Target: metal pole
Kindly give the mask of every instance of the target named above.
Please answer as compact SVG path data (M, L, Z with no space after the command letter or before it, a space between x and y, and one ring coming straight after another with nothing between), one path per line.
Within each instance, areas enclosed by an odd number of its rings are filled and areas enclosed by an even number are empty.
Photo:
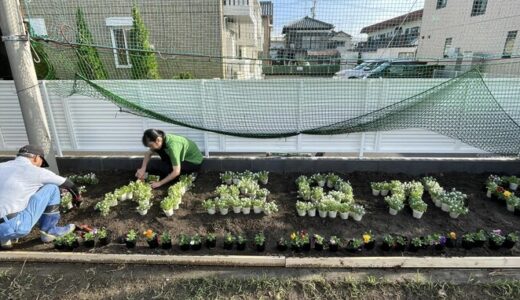
M23 23L22 11L18 0L2 0L0 3L0 24L4 36L2 36L7 52L18 97L29 143L42 146L45 153L45 157L49 164L51 170L57 173L58 169L54 153L41 95L32 58L30 43L26 29Z

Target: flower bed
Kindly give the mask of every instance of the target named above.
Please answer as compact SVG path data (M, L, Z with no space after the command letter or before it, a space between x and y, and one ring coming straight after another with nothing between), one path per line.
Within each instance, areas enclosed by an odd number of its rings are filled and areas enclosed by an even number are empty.
M219 215L209 215L202 205L203 201L214 196L215 189L222 183L218 173L200 174L194 183L194 187L183 195L182 204L172 217L166 217L159 204L168 194L168 187L153 191L152 205L147 215L141 216L135 212L136 204L132 201L121 201L104 216L94 210L94 206L103 199L105 194L127 184L132 178L133 172L97 173L100 183L88 186L82 206L63 215L63 222L88 225L99 228L104 227L110 229L112 239L108 246L100 246L96 239L94 248L84 247L82 240L74 251L88 251L94 253L125 253L192 254L193 250L181 251L178 246L182 234L191 238L198 234L203 245L197 254L225 254L278 255L277 242L284 237L288 249L283 255L340 256L351 255L349 249L355 249L366 232L376 240L376 246L371 250L354 251L355 256L389 256L402 255L399 250L386 251L381 248L384 235L403 236L410 242L436 234L445 236L454 231L459 239L458 247L437 250L432 246L412 252L407 246L404 250L405 255L442 255L455 256L520 255L518 244L511 249L501 247L497 250L491 249L487 240L484 247L466 249L461 246L461 239L465 234L478 232L481 228L488 234L499 228L505 235L519 229L519 218L505 209L503 203L488 200L481 186L488 176L462 173L433 174L440 186L453 187L467 195L467 201L471 209L464 218L453 219L445 212L431 204L421 219L411 218L412 212L408 205L403 210L408 212L389 217L388 205L379 197L373 196L369 182L381 182L391 178L405 183L421 178L400 174L361 173L337 174L345 181L349 180L356 203L363 206L366 212L361 222L346 221L339 218L299 217L296 212L297 187L293 184L301 174L284 175L273 173L269 174L269 182L264 187L270 191L269 200L278 203L279 212L268 216L261 214L237 214L232 217L223 217ZM306 231L313 242L314 234L324 237L324 250L301 251L299 255L291 249L291 232ZM53 244L40 244L38 230L34 229L29 236L23 239L15 246L15 250L55 251ZM151 250L143 233L149 229L154 232L160 244L161 240L168 240L167 232L173 248L164 249L160 246ZM227 233L247 239L246 249L238 252L236 244L228 251L222 247ZM123 240L132 228L136 237L136 248L128 249ZM262 233L265 237L265 251L258 252L255 245L256 235ZM205 239L210 233L215 235L215 247L210 249L205 246ZM331 237L337 237L338 251L334 252L327 250ZM427 203L433 203L429 193L424 193L422 199Z

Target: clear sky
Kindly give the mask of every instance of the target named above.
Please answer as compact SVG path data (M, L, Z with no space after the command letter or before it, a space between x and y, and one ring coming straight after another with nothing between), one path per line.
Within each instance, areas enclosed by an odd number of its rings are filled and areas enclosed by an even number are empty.
M342 30L350 34L354 37L359 37L361 28L394 17L416 10L423 8L425 0L316 0L316 19L330 23L336 26L336 30ZM306 16L311 16L311 8L313 5L313 0L272 0L274 7L274 35L281 35L283 26Z

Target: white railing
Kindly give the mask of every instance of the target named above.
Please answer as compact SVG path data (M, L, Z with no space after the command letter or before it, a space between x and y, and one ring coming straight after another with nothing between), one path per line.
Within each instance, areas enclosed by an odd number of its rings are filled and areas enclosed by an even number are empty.
M52 93L42 82L41 88L49 125L58 151L93 151L97 152L110 151L119 151L124 152L145 150L139 141L143 131L148 128L161 128L166 131L186 136L198 144L201 149L207 153L212 152L326 152L357 153L361 156L365 153L480 153L481 151L450 138L421 129L412 129L384 132L371 132L329 136L302 135L288 138L266 139L255 139L232 137L185 128L120 112L118 107L108 102L79 95L64 97ZM352 94L341 96L342 101L349 101L356 113L371 112L377 103L386 105L399 100L408 95L414 95L444 80L407 79L415 82L399 82L406 79L391 80L353 81L351 88ZM0 151L15 150L27 142L24 126L13 81L0 81ZM520 95L520 79L489 79L488 84L496 98L513 119L520 121L517 99L510 99L512 95ZM292 79L286 83L300 86L302 90L298 95L305 97L306 86L328 79ZM339 97L333 86L327 85L327 94L320 94L323 98ZM260 83L264 86L267 80L249 81L251 88ZM227 82L227 84L237 84L237 88L243 87L244 81ZM342 118L332 112L331 118ZM251 99L255 100L258 95L251 95ZM201 84L210 81L199 80Z

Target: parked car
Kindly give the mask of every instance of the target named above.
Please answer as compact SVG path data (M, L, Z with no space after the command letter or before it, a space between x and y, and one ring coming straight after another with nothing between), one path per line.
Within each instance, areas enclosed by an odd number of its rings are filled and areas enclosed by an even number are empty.
M359 78L363 78L370 75L374 70L384 64L390 62L387 60L370 60L360 64L354 68L340 71L335 74L334 78L350 79Z
M359 65L352 69L341 71L336 74L335 78L345 78L349 79L360 78L432 78L433 76L434 70L440 70L444 69L444 65L428 65L427 62L414 61L410 60L399 60L389 61L380 60L378 61L369 61Z

